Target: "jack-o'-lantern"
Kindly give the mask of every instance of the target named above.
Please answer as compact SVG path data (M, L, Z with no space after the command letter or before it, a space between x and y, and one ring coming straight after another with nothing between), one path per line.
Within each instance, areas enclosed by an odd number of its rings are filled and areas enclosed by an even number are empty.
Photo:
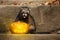
M10 27L11 32L15 34L23 34L28 33L29 29L29 24L26 24L28 23L17 21L19 22L13 22Z

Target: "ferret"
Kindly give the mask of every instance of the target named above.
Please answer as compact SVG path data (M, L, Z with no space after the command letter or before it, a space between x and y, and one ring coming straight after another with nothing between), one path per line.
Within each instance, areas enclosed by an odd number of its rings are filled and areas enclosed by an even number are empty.
M15 20L16 21L21 21L27 23L29 23L29 18L31 18L32 19L34 23L33 22L34 28L32 25L33 31L32 29L28 32L31 33L35 33L36 29L36 27L34 19L30 14L30 11L28 7L21 7L21 9L18 14Z

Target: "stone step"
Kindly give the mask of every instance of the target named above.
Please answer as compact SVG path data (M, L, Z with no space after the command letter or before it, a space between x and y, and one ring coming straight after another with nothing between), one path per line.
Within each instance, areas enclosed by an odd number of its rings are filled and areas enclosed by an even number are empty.
M60 34L0 34L0 40L60 40Z

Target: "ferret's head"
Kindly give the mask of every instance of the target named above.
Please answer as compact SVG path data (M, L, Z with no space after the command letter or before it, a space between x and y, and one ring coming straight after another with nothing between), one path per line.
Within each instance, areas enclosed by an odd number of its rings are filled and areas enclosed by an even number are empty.
M23 18L27 18L29 15L30 11L28 7L21 7L21 11L22 15Z

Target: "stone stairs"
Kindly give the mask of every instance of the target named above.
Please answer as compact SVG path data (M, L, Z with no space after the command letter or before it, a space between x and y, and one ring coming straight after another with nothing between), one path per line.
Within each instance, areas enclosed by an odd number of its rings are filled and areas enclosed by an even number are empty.
M60 40L60 34L0 34L0 40Z

